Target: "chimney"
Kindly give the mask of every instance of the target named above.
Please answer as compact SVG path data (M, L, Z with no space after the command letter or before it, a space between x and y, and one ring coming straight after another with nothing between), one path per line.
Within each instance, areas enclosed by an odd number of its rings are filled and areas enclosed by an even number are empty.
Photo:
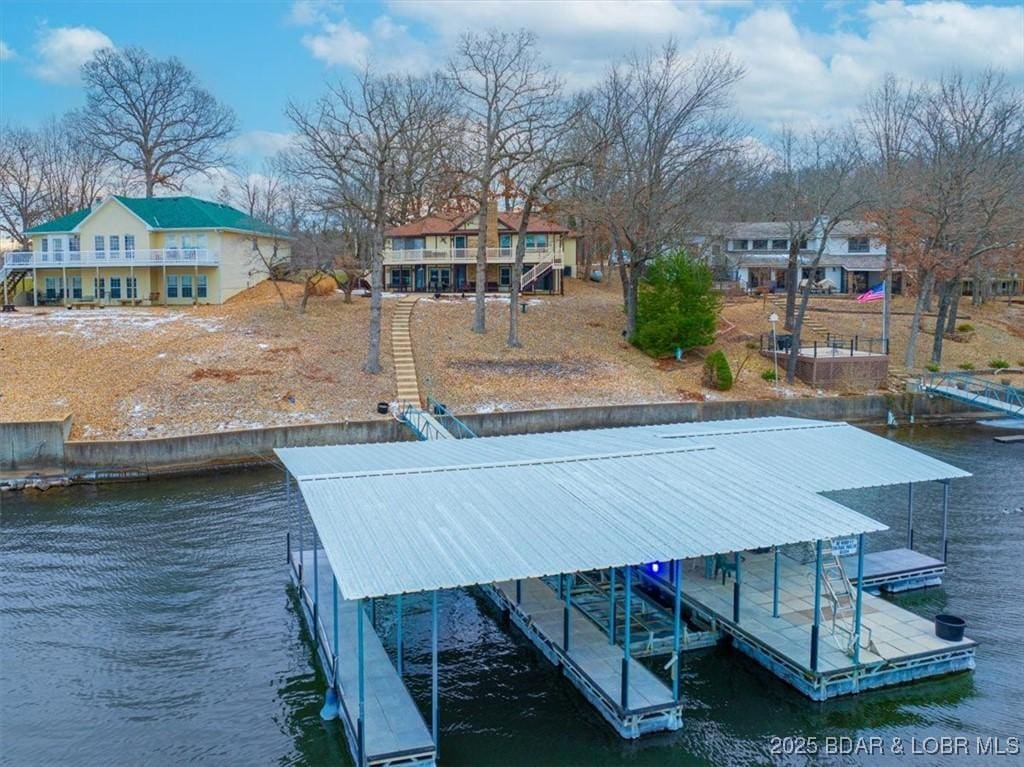
M488 204L485 244L486 248L499 248L498 222L498 208L496 199L491 199Z
M103 195L97 195L94 199L91 206L91 210L94 210L99 207L102 203L104 199Z

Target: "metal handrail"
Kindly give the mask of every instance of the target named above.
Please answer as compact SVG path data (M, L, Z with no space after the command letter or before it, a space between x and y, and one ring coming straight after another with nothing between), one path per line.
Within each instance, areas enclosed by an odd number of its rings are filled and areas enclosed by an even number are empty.
M441 403L434 398L428 395L427 400L428 407L430 411L453 435L460 439L478 437L473 430L450 411L447 406Z
M1018 408L1024 415L1024 389L982 378L976 375L964 372L941 371L931 373L925 388L932 389L945 385L958 389L974 397L983 397L1001 402L1012 408Z

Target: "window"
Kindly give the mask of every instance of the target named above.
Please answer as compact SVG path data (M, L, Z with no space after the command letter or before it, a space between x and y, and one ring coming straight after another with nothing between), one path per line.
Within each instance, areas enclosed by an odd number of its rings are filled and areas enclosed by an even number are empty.
M504 233L499 235L499 247L503 249L510 250L512 247L512 235L509 233Z
M177 248L177 235L171 234L166 234L164 242L165 248L168 252L172 254L176 254Z
M94 238L94 249L97 258L103 258L105 249L105 242L104 237L100 235L96 235Z
M547 239L546 234L526 234L526 248L547 248Z
M166 293L168 298L178 298L178 277L175 275L167 275Z
M511 283L511 267L504 266L500 268L499 279L499 285L502 287L508 287Z
M109 235L109 250L112 257L117 257L120 252L120 237L117 235Z
M395 238L395 250L421 250L425 249L425 238L419 237L407 237L403 238ZM256 248L256 240L254 237L254 251Z
M748 240L744 239L735 239L730 241L730 250L746 250L747 246Z
M870 251L870 239L866 237L852 237L848 239L848 253L866 253Z
M711 254L714 256L719 256L721 253L721 246L718 244L713 244L711 247Z
M82 299L82 279L79 275L71 278L71 294L74 299Z
M105 278L93 278L93 295L94 299L102 299L106 297Z
M53 262L63 262L63 238L55 237L53 240Z
M126 256L130 258L134 257L135 249L135 236L127 233L124 237L124 241Z
M181 275L181 298L193 298L193 284L191 275Z
M201 274L197 276L196 292L197 298L208 298L208 280L207 275Z
M80 235L69 235L69 252L76 253L80 252Z
M206 233L200 233L196 235L195 247L199 251L205 252L208 246L207 243L207 237Z
M44 237L40 241L41 252L43 255L42 260L47 262L48 258L49 243L48 238Z
M51 301L56 300L57 296L57 278L53 277L45 277L45 294L46 300Z
M774 239L772 241L771 248L774 250L788 250L788 239Z
M768 247L768 239L754 239L753 242L752 249L757 250L766 250Z
M799 249L802 250L807 250L808 246L808 242L807 239L801 239L799 245Z
M110 299L121 299L121 277L111 277L109 281Z
M138 297L137 277L125 277L125 298L130 300L139 298Z

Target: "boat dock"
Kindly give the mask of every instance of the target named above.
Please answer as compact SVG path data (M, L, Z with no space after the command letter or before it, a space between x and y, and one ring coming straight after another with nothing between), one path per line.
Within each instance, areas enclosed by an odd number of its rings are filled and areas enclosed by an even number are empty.
M775 602L775 554L743 552L739 580L706 577L704 561L694 560L687 562L683 603L688 610L714 623L731 641L733 647L753 659L810 698L818 701L871 689L974 668L976 643L968 638L953 643L936 637L933 622L871 594L862 594L859 645L854 649L853 623L842 619L842 601L834 622L834 601L819 597L819 610L815 613L814 563L803 564L783 554L778 555L778 598ZM813 649L816 622L819 634L816 657ZM669 584L661 579L662 588L669 589Z
M652 732L678 730L682 725L682 705L672 690L639 662L617 646L574 605L567 611L566 604L549 585L540 579L526 579L518 582L503 582L484 587L484 592L512 621L549 661L561 667L564 674L622 737L633 739ZM628 665L625 687L623 683L623 665Z
M431 767L436 764L436 749L429 730L376 632L370 616L356 602L337 599L328 559L322 550L317 551L315 567L313 550L298 552L289 550L289 568L294 583L298 588L304 618L312 636L316 624L316 649L324 672L333 682L338 716L344 727L351 754L357 765L396 767ZM362 619L362 658L359 653L360 635L357 618L360 614ZM364 689L362 706L359 690ZM365 757L360 762L360 750Z
M464 439L452 437L443 409L433 408L429 418L407 423L418 441L279 449L293 521L288 560L328 681L324 717L341 717L356 765L430 765L439 760L438 594L446 589L480 588L563 674L621 737L631 738L682 727L681 653L724 640L812 699L819 700L974 668L976 644L967 637L949 642L936 636L933 622L869 594L868 589L925 586L945 569L951 480L967 472L847 424L780 417ZM888 527L822 494L830 491L899 484L908 486L907 546L894 551L866 553L867 536ZM431 598L432 651L429 724L404 686L402 652L402 600L407 594ZM914 486L922 481L943 483L941 560L914 551ZM396 650L392 659L373 628L374 600L395 601ZM637 658L666 655L667 680L648 670ZM792 481L766 481L790 476L793 464L804 468Z

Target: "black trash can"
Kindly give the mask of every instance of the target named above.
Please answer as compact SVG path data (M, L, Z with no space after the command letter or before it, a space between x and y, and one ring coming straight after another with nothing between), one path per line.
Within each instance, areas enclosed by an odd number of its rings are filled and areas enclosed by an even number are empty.
M377 405L377 412L382 415L388 413L390 409L389 403L385 402L379 402Z
M935 635L945 640L957 642L963 640L966 624L965 620L956 616L945 614L940 614L935 617Z

